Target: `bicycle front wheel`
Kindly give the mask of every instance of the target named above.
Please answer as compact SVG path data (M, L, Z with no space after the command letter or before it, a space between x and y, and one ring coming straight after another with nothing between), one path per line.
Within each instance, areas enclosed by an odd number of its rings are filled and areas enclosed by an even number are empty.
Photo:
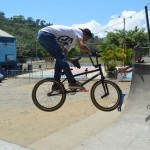
M104 80L102 85L102 81L97 81L92 87L90 95L91 95L91 99L94 105L99 109L103 111L111 111L117 108L121 99L121 94L122 94L121 90L118 85L113 82L108 80Z
M32 99L34 103L40 110L47 111L54 111L60 108L64 103L66 98L66 94L65 89L63 85L63 84L52 78L47 78L38 82L34 87L32 91ZM56 89L53 88L54 83L55 84Z

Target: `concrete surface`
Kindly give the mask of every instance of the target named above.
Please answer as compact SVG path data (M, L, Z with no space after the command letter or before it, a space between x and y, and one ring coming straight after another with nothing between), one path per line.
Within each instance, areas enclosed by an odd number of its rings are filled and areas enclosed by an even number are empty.
M35 150L62 150L61 146L65 150L150 150L150 91L150 64L135 64L132 79L131 87L127 104L120 116L116 110L111 113L105 113L107 112L99 113L99 112L92 116L80 122L67 127L62 130L52 134L28 146L29 147ZM0 141L0 144L3 149L13 150L14 149L9 149L11 145L16 146L16 150L26 150L26 148L21 147L11 143ZM102 120L105 120L105 122L101 127L98 123ZM111 119L111 115L117 117ZM83 138L81 143L81 137ZM3 145L8 147L2 147ZM80 138L80 141L77 140ZM80 131L79 129L80 126Z
M31 150L31 149L20 146L16 144L5 141L0 140L0 150Z
M52 149L56 150L56 148L60 150L69 149L79 144L86 139L94 134L98 132L110 124L116 117L117 119L120 112L116 111L109 113L98 110L92 103L90 99L90 92L77 93L76 95L68 95L65 103L62 108L57 111L52 113L48 113L41 111L34 105L32 101L31 96L32 89L35 84L34 80L15 78L10 78L3 81L0 85L0 103L1 101L0 110L0 139L6 141L5 148L7 148L12 145L9 142L17 144L21 146L28 147L36 143L40 143L40 141L44 141L44 144L40 144L40 146L36 148L36 147L32 148L35 150L38 148L46 150L45 147L49 150ZM87 90L93 85L95 81L88 83ZM44 140L48 138L48 143ZM96 124L99 124L99 126L95 127ZM126 88L123 83L122 86ZM127 83L128 87L131 85ZM110 117L112 119L107 119Z
M74 148L73 150L126 150L149 150L150 148L150 65L148 64L135 64L133 74L132 82L127 104L124 109L122 114L116 123L106 130L104 130L96 135L96 136L90 138L85 141L80 145Z
M70 147L66 146L65 150L121 150L149 150L150 148L150 112L149 108L150 102L150 65L144 64L135 64L133 74L132 82L127 104L125 108L117 121L107 128L100 129L99 126L98 122L100 121L100 116L96 115L95 116L97 123L95 124L95 128L98 128L92 136L85 140L81 143L70 146ZM63 131L60 132L64 132L64 134L60 134L58 133L54 136L51 135L37 142L32 144L31 147L36 149L37 150L61 149L61 145L69 145L70 143L73 139L73 137L71 137L66 140L63 139L62 135L66 135L68 130L67 129ZM70 129L73 133L75 128L76 128L75 137L77 138L77 134L79 135L78 136L82 136L82 132L78 133L77 131L77 127L71 127ZM52 146L50 143L54 140L58 140L58 144ZM92 121L95 122L93 119L88 118L87 123ZM84 124L83 129L84 131L84 127L89 129L90 131L90 127L89 127ZM77 126L81 126L83 122L80 122ZM107 114L103 114L104 115L107 119ZM59 140L62 139L62 141ZM45 145L44 147L42 146Z
M105 127L106 128L113 122L117 119L120 114L118 111L114 111L111 113L104 112L100 111L98 111L93 115L81 121L71 125L65 128L53 133L46 137L37 141L29 146L29 147L34 149L37 150L71 150L75 147L81 143L86 139L94 135L98 132L102 131Z

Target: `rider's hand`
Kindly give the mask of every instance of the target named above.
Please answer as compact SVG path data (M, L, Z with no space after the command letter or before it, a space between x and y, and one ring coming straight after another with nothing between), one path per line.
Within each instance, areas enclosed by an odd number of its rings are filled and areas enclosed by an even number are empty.
M89 53L87 54L92 55L92 52L90 51L87 52Z
M82 50L83 52L87 54L92 55L92 51L88 49L84 49L86 50Z

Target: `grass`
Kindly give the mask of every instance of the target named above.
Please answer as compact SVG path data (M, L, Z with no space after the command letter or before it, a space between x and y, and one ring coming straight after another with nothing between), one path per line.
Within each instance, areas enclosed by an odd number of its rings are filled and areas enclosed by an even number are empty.
M83 57L80 59L80 63L91 63L90 58L88 57Z

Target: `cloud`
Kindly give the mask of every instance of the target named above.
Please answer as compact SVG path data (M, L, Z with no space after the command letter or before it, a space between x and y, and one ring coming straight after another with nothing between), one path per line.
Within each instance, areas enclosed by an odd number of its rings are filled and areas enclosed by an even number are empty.
M114 29L118 29L120 30L124 29L124 24L125 26L125 30L135 30L133 29L137 26L139 29L144 28L147 30L146 23L145 11L143 10L139 12L133 11L128 11L124 10L120 15L112 15L110 18L110 19L107 24L103 25L102 25L94 20L92 20L84 24L75 24L71 26L75 27L84 28L89 28L95 36L97 36L101 37L101 38L106 36L107 32L110 32L116 30Z
M87 28L89 28L92 32L93 34L97 36L98 36L102 34L98 32L102 31L101 30L103 29L103 26L99 23L94 20L91 20L91 21L84 24L75 24L71 26L73 27L77 27L82 29ZM98 34L96 33L98 33L100 34L96 35Z

